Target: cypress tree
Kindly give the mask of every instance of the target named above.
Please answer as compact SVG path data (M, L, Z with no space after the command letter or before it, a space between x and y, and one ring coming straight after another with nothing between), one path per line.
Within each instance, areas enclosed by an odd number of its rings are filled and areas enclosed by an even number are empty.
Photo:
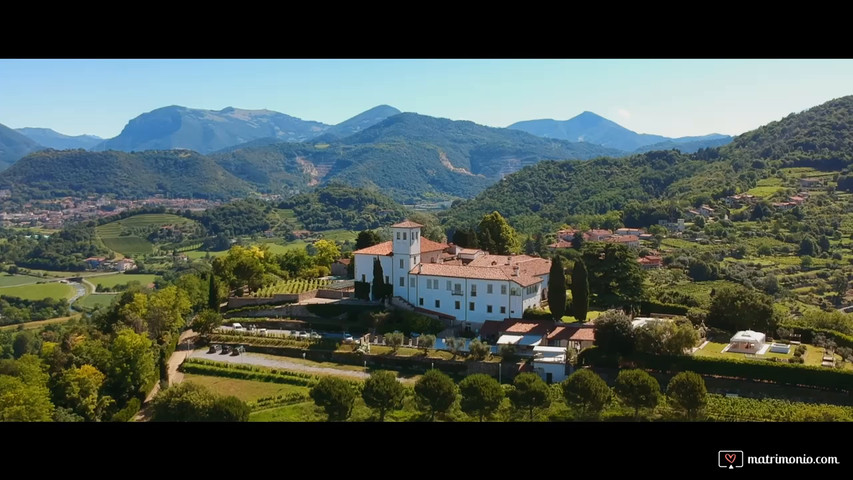
M572 305L573 311L572 313L576 320L583 322L586 320L589 302L589 288L588 273L585 265L582 259L578 259L574 265L572 273L572 284L571 288L572 294Z
M208 307L215 312L219 312L220 305L219 298L218 290L218 286L216 282L215 276L211 271L209 281L209 296Z
M553 258L549 274L548 287L548 300L551 312L555 322L561 320L565 313L566 307L566 281L561 256L558 255Z
M374 259L373 272L372 295L374 301L382 300L386 294L386 289L384 279L384 273L378 256Z

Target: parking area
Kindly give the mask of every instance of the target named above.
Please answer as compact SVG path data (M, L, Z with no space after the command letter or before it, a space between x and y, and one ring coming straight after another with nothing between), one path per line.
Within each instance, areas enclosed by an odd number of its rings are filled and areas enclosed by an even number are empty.
M290 337L302 340L317 340L324 339L339 340L345 342L353 342L354 338L347 333L333 332L320 332L313 330L298 330L276 329L259 328L252 324L233 323L230 325L224 325L217 329L228 333L235 332L244 332L253 335L263 336Z

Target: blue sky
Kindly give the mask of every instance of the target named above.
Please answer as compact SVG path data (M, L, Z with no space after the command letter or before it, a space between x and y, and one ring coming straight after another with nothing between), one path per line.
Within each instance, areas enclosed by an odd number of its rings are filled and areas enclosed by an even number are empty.
M593 111L637 132L681 136L713 133L738 134L837 97L853 94L853 60L386 60L0 60L0 122L10 127L48 127L69 135L90 134L113 138L130 120L142 113L170 104L217 110L227 107L274 110L308 120L335 124L379 104L389 104L401 110L501 127L523 120L545 118L568 119L584 111Z

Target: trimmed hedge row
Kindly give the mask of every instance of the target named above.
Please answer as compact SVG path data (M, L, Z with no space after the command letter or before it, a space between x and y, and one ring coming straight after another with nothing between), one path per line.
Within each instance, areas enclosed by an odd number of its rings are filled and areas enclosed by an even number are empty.
M806 327L794 325L781 324L778 326L790 329L796 334L801 335L801 340L807 343L811 343L815 335L819 333L823 333L827 339L833 339L836 343L838 347L848 347L853 348L853 336L833 330L820 328Z
M710 357L653 355L636 353L625 359L634 363L639 367L662 371L691 371L702 374L770 381L783 384L811 386L830 389L848 391L853 387L853 371L840 370L814 366L805 366L786 363L733 359L723 359Z
M308 379L286 374L258 371L230 368L227 366L209 365L193 363L186 363L181 366L181 371L185 373L222 377L246 380L250 380L310 387L317 383L317 378Z
M247 403L250 408L254 411L274 407L304 402L310 400L310 396L307 394L296 392L290 392L290 393L274 396L261 398L254 402Z
M686 315L690 307L678 304L665 303L654 301L642 301L640 307L641 313L644 315L650 315L651 313L655 313L675 315Z

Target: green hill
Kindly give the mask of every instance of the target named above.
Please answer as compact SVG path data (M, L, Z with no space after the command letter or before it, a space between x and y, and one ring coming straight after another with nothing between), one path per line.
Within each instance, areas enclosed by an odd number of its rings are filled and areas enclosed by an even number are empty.
M252 190L247 184L224 170L209 158L192 151L151 151L132 153L114 151L100 152L89 152L82 150L57 151L47 150L32 154L18 161L15 165L0 174L0 187L12 189L16 197L27 198L47 198L59 196L112 193L122 198L135 198L152 196L158 194L188 198L228 199L245 195Z
M334 183L308 193L295 196L282 203L281 208L294 210L298 219L308 230L325 230L341 228L352 230L371 229L392 224L403 220L407 215L408 211L386 196L376 191L350 187L342 184Z
M22 134L4 125L0 124L0 170L7 168L21 158L30 153L45 148L34 141Z

